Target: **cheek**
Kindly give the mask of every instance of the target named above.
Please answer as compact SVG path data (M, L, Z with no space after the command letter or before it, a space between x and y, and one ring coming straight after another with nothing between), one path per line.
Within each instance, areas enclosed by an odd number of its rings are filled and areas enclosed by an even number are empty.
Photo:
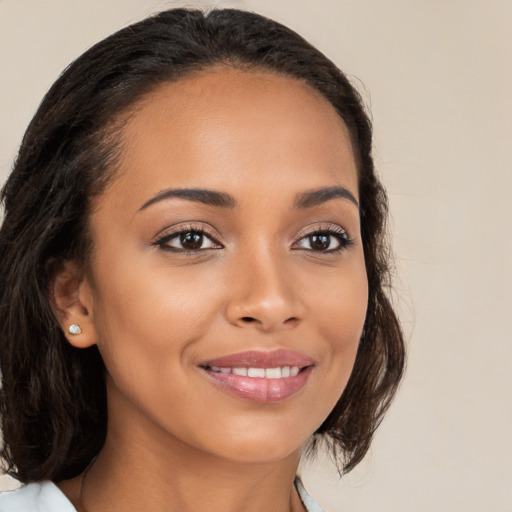
M152 419L153 423L166 426L171 430L185 428L193 411L202 407L192 407L190 400L183 400L194 387L194 381L190 380L194 357L198 351L205 333L214 321L218 310L218 299L215 292L216 286L201 272L180 271L166 266L156 267L151 265L151 272L145 272L142 265L136 269L132 266L130 272L119 261L115 268L104 269L105 284L95 295L95 322L99 337L98 346L108 372L117 391L109 396L109 404L130 403L144 416ZM172 418L168 414L170 402L173 410Z
M363 256L352 260L346 265L324 279L322 287L318 287L311 300L312 307L315 311L312 316L316 324L317 328L324 338L331 341L333 351L342 350L358 343L363 327L366 315L368 298L368 285Z
M366 316L368 297L368 285L363 258L346 267L326 283L322 292L317 292L316 296L311 298L315 305L313 317L315 328L324 344L322 367L325 374L326 384L325 388L330 397L333 406L343 391L352 371L360 340Z
M115 373L117 367L120 371L131 370L138 376L146 368L168 365L179 366L210 323L218 310L216 292L217 285L200 270L191 272L189 268L171 268L162 263L150 265L144 264L144 257L130 258L118 257L115 264L96 265L95 281L101 283L101 287L95 287L94 306L94 319L98 337L98 345L110 374Z
M363 327L366 315L368 295L366 285L356 286L350 286L345 283L344 288L337 290L333 290L330 296L325 296L323 302L324 306L318 313L317 319L319 331L325 339L330 340L333 352L352 350L359 342Z

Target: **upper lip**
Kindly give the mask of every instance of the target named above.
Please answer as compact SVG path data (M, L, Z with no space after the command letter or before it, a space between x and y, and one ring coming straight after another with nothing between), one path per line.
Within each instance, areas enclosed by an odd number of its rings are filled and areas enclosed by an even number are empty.
M199 365L205 367L246 368L272 368L289 366L303 368L314 364L313 359L300 353L289 350L281 349L272 351L264 351L252 350L228 355L213 359L207 360Z

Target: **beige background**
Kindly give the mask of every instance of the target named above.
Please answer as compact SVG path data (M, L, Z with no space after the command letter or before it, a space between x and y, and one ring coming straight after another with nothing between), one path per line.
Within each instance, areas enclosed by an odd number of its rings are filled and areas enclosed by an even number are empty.
M512 253L511 218L512 176L511 161L512 117L512 2L508 0L317 0L250 0L214 3L255 10L290 25L315 44L351 76L370 104L375 122L376 164L389 190L397 263L397 299L411 347L406 380L365 461L341 483L326 460L305 469L306 488L331 512L512 512L512 401L510 379L512 364ZM0 0L0 182L7 175L23 132L44 92L67 63L96 41L123 26L165 6L183 5L179 2L136 0Z

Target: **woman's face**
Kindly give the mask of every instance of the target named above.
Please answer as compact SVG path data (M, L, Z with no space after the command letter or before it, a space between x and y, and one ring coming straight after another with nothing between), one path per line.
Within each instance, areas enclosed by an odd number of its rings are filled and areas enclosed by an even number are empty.
M360 233L356 168L346 127L331 105L308 86L288 78L267 73L214 69L159 88L145 99L130 118L122 138L122 160L117 176L97 201L90 222L93 244L89 276L80 291L108 372L109 425L141 432L159 432L168 443L231 460L257 462L277 460L297 451L329 414L342 392L351 373L365 317L367 302L367 281Z

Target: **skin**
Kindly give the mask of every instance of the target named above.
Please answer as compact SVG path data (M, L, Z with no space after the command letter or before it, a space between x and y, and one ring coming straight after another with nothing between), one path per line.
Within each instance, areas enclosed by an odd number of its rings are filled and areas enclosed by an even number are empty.
M304 510L293 485L302 445L321 424L340 397L351 372L366 313L367 283L357 207L349 198L335 197L308 208L293 208L298 194L333 186L345 187L358 201L357 173L348 131L333 107L312 88L293 79L264 72L215 68L160 87L143 100L128 121L122 137L122 159L117 177L95 203L90 220L93 247L88 273L69 261L54 278L53 299L64 333L73 321L81 325L83 334L67 337L78 349L97 344L106 364L109 420L106 444L85 475L59 484L77 508L89 511L277 511ZM258 403L228 394L211 380L199 366L203 361L248 350L269 351L286 348L309 357L315 362L305 386L296 394L275 403ZM168 188L203 188L230 194L237 206L226 208L174 197L143 205ZM204 249L184 253L177 237L160 246L156 240L180 227L205 229L215 240L204 239ZM339 230L351 239L351 245L337 252L313 248L311 232ZM327 234L328 249L340 246L338 237Z

